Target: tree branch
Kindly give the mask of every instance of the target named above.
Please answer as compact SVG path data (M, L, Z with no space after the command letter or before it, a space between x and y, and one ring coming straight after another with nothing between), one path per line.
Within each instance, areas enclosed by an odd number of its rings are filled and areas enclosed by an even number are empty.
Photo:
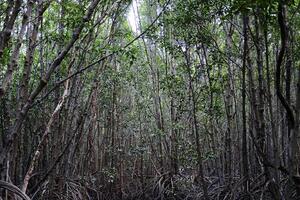
M287 37L287 29L285 19L285 9L282 0L279 1L278 10L278 22L280 27L281 39L281 46L276 64L276 79L275 81L276 93L281 103L285 109L292 129L295 127L295 120L293 112L291 107L283 95L281 91L281 85L280 87L281 77L281 67L285 53L286 53Z

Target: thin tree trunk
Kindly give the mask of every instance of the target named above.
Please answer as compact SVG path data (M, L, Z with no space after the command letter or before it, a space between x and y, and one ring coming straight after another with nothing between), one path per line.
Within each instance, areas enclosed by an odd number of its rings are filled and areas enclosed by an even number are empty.
M63 94L60 100L50 118L47 124L46 129L35 151L33 158L32 158L27 172L24 179L22 187L22 190L25 194L29 183L29 181L32 176L34 169L35 168L37 164L42 150L45 142L51 132L51 127L53 124L58 118L60 111L61 110L66 98L67 98L68 94L69 86L69 80L67 80L65 84L65 89Z
M204 194L204 198L207 200L209 200L210 199L208 195L207 183L205 179L204 178L204 173L202 157L202 153L200 142L200 136L198 124L197 115L197 109L195 92L194 90L192 77L191 70L189 50L187 49L185 53L186 64L188 69L187 68L188 74L189 88L190 96L191 96L193 123L193 128L195 132L196 148L197 155L198 171L199 169L198 173Z
M242 77L242 121L243 125L242 138L242 169L244 180L245 178L244 185L244 192L248 193L249 189L249 183L248 154L247 143L248 145L247 138L247 124L246 119L247 121L246 112L246 67L248 52L248 30L249 18L246 13L245 15L244 13L243 20L243 31L244 43L243 56Z

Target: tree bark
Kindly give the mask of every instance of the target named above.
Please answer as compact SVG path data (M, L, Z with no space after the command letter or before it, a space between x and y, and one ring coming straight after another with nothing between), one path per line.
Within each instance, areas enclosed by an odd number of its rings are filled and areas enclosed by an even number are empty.
M248 193L249 189L249 171L248 166L249 168L248 158L248 154L247 143L248 145L247 138L247 126L246 119L247 121L246 112L246 68L248 52L248 30L249 18L246 13L245 15L244 13L243 20L243 31L244 43L243 52L242 81L242 121L243 125L242 134L242 169L244 180L245 178L244 185L244 192Z

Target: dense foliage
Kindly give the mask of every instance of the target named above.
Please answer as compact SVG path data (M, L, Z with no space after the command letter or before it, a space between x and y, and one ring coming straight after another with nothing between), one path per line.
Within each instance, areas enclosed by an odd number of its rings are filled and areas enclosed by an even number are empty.
M300 199L300 56L300 0L276 0L104 0L2 0L0 6L0 191L2 199L44 199L247 199ZM128 21L129 13L134 16L137 30Z

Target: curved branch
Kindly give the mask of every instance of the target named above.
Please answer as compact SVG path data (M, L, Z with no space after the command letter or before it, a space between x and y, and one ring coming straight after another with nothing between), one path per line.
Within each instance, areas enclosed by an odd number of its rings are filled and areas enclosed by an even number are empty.
M280 0L278 7L278 22L280 27L281 39L281 46L276 64L276 79L275 81L276 93L280 101L285 109L286 110L290 125L292 129L295 127L295 120L293 112L291 107L283 95L281 91L280 83L281 81L281 67L285 53L286 53L287 37L287 29L285 19L285 9L283 4Z
M10 183L0 180L0 188L3 188L10 191L11 192L17 195L23 199L24 200L31 200L30 197L29 197L24 193L16 186Z

